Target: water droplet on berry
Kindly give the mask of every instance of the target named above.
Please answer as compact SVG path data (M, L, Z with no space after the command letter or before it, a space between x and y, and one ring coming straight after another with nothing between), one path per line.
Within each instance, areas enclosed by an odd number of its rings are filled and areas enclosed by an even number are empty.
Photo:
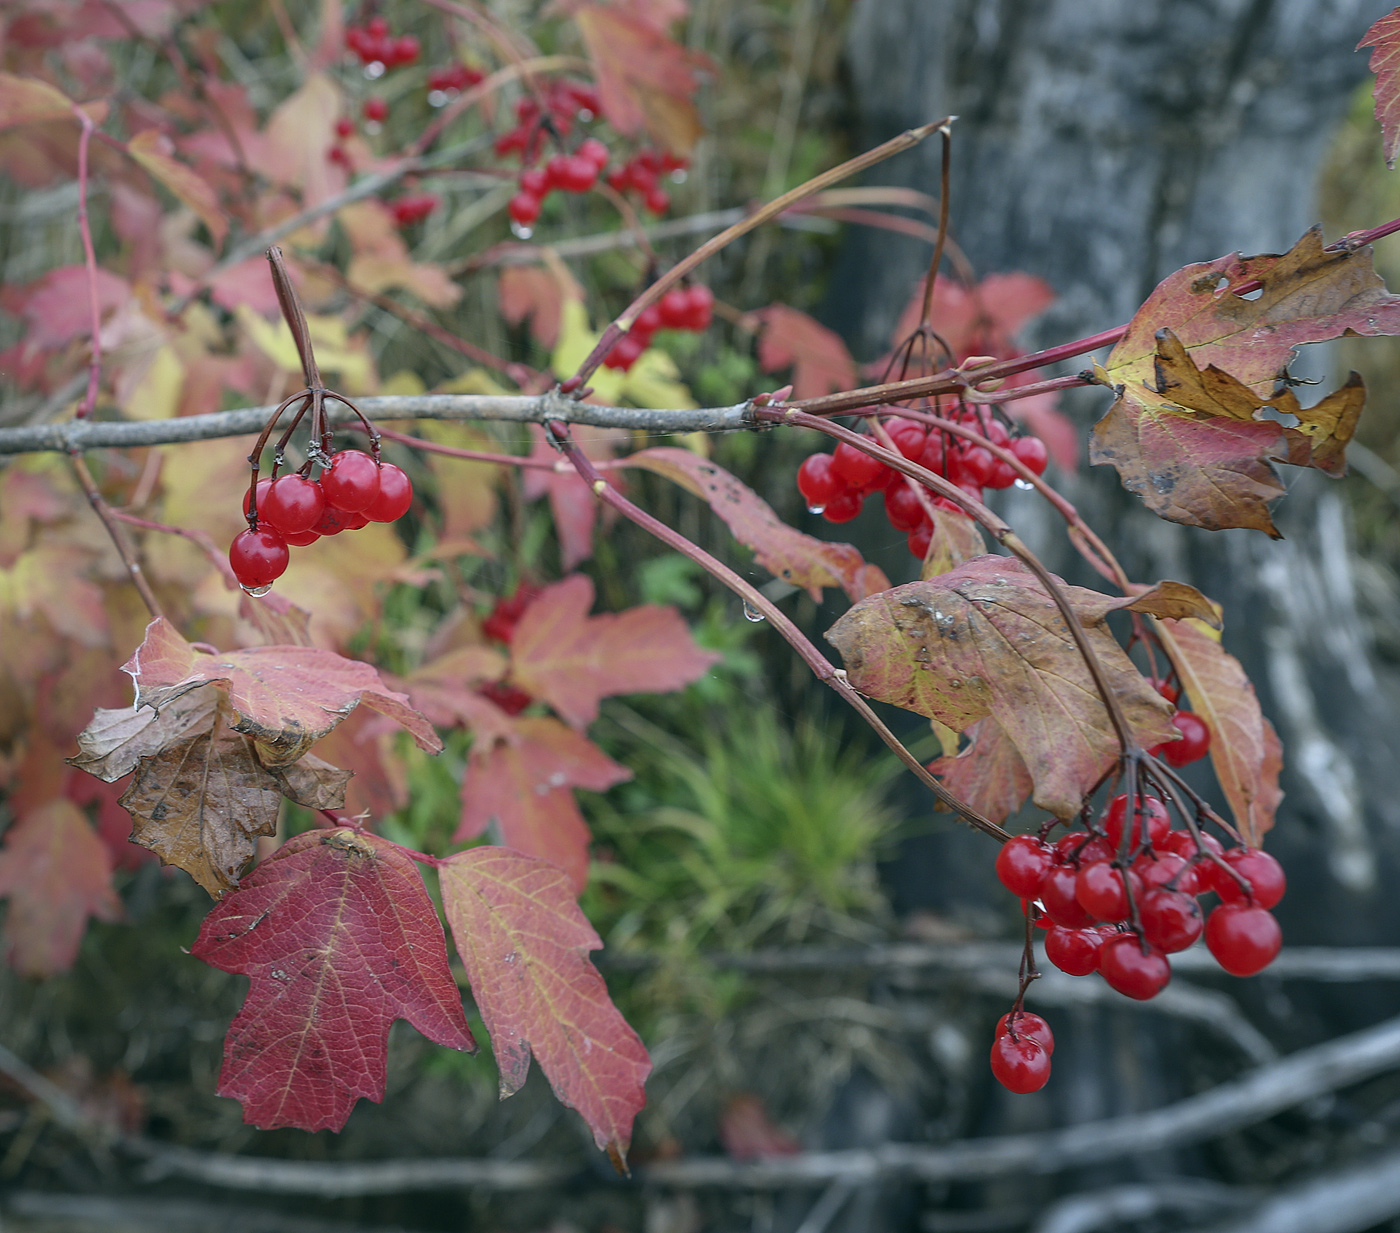
M1018 477L1014 482L1014 487L1020 490L1026 491L1030 491L1034 489L1034 485Z
M577 113L578 119L583 122L590 122L595 118L594 114L589 108L580 108Z
M387 66L382 62L377 60L369 63L364 66L363 74L367 80L376 80L384 75Z
M756 609L746 600L743 603L743 612L745 619L751 622L758 623L766 619L763 614Z
M807 508L808 512L813 515L820 515L825 512L825 505L808 505Z
M510 227L511 232L519 239L524 240L530 239L533 233L533 229L530 226L524 225L512 220Z
M374 136L381 132L383 127L381 123L374 121L366 121L364 124L364 130L367 136Z
M447 93L441 90L433 90L428 93L427 101L431 108L440 108L446 104L449 97Z
M255 597L262 597L269 593L272 589L272 585L268 584L257 587L250 587L240 584L241 588L250 596Z

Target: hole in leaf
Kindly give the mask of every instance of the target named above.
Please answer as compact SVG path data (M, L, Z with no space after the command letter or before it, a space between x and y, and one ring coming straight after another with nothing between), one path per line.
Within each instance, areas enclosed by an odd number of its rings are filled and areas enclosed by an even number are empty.
M1254 419L1261 421L1271 421L1288 428L1296 428L1301 422L1298 416L1290 412L1281 412L1273 407L1264 407L1255 413Z
M1262 292L1262 286L1239 295L1236 297L1244 300L1251 301L1258 299Z

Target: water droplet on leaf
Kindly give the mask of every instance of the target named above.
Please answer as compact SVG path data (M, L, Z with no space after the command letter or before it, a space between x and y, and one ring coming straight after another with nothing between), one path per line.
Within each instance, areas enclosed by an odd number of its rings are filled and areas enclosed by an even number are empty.
M761 622L765 619L764 615L756 609L746 600L743 603L743 612L744 616L748 621L756 623Z

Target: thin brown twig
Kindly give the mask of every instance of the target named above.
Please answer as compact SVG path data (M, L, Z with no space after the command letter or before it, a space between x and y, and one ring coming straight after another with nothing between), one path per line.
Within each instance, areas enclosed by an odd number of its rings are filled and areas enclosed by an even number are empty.
M163 612L139 561L108 504L98 488L81 454L72 453L70 460L74 473L92 508L104 525L136 588L152 617L162 617Z

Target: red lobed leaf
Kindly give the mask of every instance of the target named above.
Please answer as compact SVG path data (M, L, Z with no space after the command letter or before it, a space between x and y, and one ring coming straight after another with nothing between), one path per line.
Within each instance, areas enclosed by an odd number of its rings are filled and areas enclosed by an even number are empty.
M212 655L194 648L164 618L158 618L147 627L145 640L123 667L136 684L136 707L161 706L209 682L227 690L235 715L235 730L255 738L262 763L269 767L293 763L361 704L385 715L410 731L419 747L436 754L443 746L429 722L409 705L407 696L387 689L374 667L315 647L258 647Z
M154 178L167 188L178 200L191 209L208 228L216 247L221 246L228 230L228 221L215 190L205 179L173 156L173 142L157 129L146 129L132 137L127 144L127 152Z
M598 501L589 487L576 472L531 468L524 472L522 490L527 501L548 495L560 543L561 562L565 570L571 569L592 555L594 530L598 516ZM589 458L595 461L611 460L618 444L627 437L619 430L575 426L573 432L576 442ZM555 463L560 454L548 441L541 426L531 425L533 443L530 458Z
M577 787L600 792L632 777L630 772L581 735L550 717L527 717L508 721L511 726L508 738L497 740L477 736L462 785L462 815L454 838L459 841L479 837L494 820L499 826L501 841L510 848L550 861L561 867L579 892L587 885L589 832L571 789Z
M1376 76L1374 91L1376 117L1382 128L1384 154L1388 166L1393 169L1400 149L1400 7L1376 21L1356 46L1356 51L1370 46L1375 48L1369 60L1370 71Z
M5 929L7 959L19 972L32 977L47 977L72 966L90 915L106 921L119 918L122 907L112 887L112 860L107 848L72 800L57 798L27 813L6 833L4 849L0 851L0 895L10 899Z
M590 616L595 586L586 575L573 575L544 589L523 613L512 637L510 682L548 703L571 725L582 728L596 719L600 699L626 693L675 691L703 676L721 656L698 648L680 614L670 607L643 605L621 612Z
M931 327L952 351L956 363L973 354L992 354L1010 357L1012 339L1026 323L1045 310L1057 297L1046 282L1029 274L1014 272L989 275L972 288L942 274L936 278L930 313ZM921 279L895 328L891 343L897 346L920 325L925 281ZM887 357L876 366L882 371L891 357Z
M444 933L433 905L412 862L389 842L348 829L309 832L293 837L207 915L191 953L218 969L251 977L248 996L228 1031L218 1093L241 1101L246 1121L262 1128L341 1129L358 1097L383 1100L388 1032L394 1020L403 1018L436 1043L464 1051L476 1050L449 967Z
M758 356L760 365L767 373L793 368L793 398L801 400L852 389L857 385L856 367L842 338L803 312L778 303L754 313L765 325L759 339Z
M498 847L479 847L442 860L439 870L444 909L499 1065L503 1099L524 1084L532 1053L561 1103L580 1112L598 1144L624 1169L634 1118L644 1104L644 1083L652 1067L643 1044L610 1000L605 983L587 955L603 944L574 901L571 885L560 869L542 860Z
M778 577L804 588L812 598L820 601L822 586L840 586L854 601L888 588L890 583L878 566L867 564L854 546L814 538L784 523L760 496L724 469L686 449L659 447L636 452L621 460L621 465L640 467L670 479L706 501L740 543L754 550L758 563Z
M989 716L966 729L970 742L968 747L955 755L944 755L928 767L954 796L993 822L1000 823L1020 809L1033 789L1033 782L1019 751L996 720Z

